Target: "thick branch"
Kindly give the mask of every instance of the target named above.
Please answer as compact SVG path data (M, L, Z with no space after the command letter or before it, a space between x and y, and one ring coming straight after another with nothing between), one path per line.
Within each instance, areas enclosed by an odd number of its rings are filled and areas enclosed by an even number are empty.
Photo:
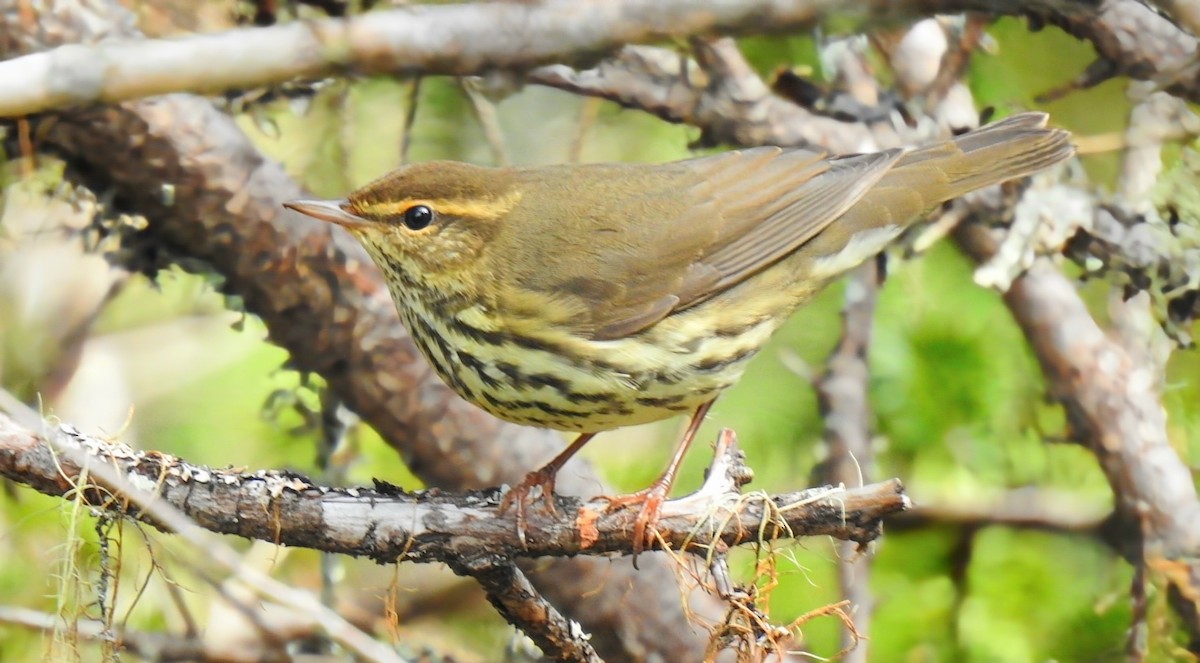
M489 491L452 495L437 491L406 493L382 483L377 489L324 487L292 473L267 471L247 473L198 466L159 452L144 452L81 434L70 426L60 425L54 432L57 444L83 453L114 468L140 488L149 490L209 531L379 560L448 563L456 568L499 557L529 557L624 554L633 549L632 525L637 509L608 510L609 501L559 498L555 515L539 508L528 511L526 545L519 541L514 514L498 514L499 492ZM856 489L819 488L769 497L759 494L741 495L738 488L748 475L731 433L724 433L706 482L696 493L665 503L655 546L706 554L717 540L728 546L774 539L821 535L865 544L879 536L881 518L908 508L908 503L898 479ZM39 435L0 415L0 475L57 497L80 492L78 462L59 453ZM128 505L105 488L81 491L89 503L120 511Z
M1074 434L1097 454L1122 507L1130 515L1146 518L1148 543L1157 546L1163 554L1171 556L1200 553L1200 505L1192 477L1167 439L1165 411L1160 403L1154 366L1137 361L1128 350L1107 335L1094 321L1072 283L1044 258L1015 281L1004 297L1042 363L1054 394L1066 406ZM973 256L984 260L995 249L989 231L977 225L963 226L957 237Z
M500 69L524 69L556 61L591 60L624 44L704 33L792 29L813 22L826 4L817 0L758 0L697 4L691 0L559 0L540 3L489 3L408 7L347 18L306 21L169 40L110 41L91 45L71 45L0 64L0 115L11 116L40 112L70 104L121 101L174 92L208 92L273 84L299 77L328 76L350 68L367 73L390 72L465 75Z
M831 7L819 0L757 0L699 3L689 0L558 0L540 3L486 3L408 7L340 19L324 19L165 40L124 40L129 35L115 29L106 36L118 38L89 45L72 32L85 31L82 13L57 38L78 43L0 63L0 116L19 116L90 102L115 102L175 92L211 92L276 84L297 78L329 76L343 72L468 75L501 70L525 70L551 63L586 64L627 45L701 34L782 31L812 27ZM1080 82L1086 85L1118 73L1142 79L1167 74L1171 92L1196 100L1198 66L1178 72L1195 49L1195 38L1135 0L1110 0L1097 5L1083 0L860 0L838 7L841 12L873 16L908 17L976 11L992 14L1026 14L1057 25L1094 43L1103 60ZM0 16L10 34L2 52L21 52L45 48L32 42L45 36L42 31L22 31L20 11L14 5Z
M1125 544L1117 549L1133 560L1145 559L1150 566L1168 573L1178 613L1191 620L1187 627L1194 633L1200 632L1200 623L1194 620L1200 600L1200 565L1194 561L1200 553L1200 505L1192 475L1167 439L1166 414L1160 402L1160 378L1154 363L1140 360L1097 325L1071 282L1044 257L1014 281L1004 298L1039 359L1053 393L1064 405L1075 437L1095 453L1114 492L1122 534L1108 539ZM986 229L976 223L960 227L956 238L976 260L986 260L995 250L995 241Z

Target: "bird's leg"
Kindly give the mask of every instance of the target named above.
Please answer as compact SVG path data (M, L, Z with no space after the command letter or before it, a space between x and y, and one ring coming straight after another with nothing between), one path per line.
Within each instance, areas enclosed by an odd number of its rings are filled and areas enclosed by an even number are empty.
M528 498L535 488L541 488L540 501L550 514L555 514L553 495L557 473L596 433L581 433L570 445L542 467L527 474L521 483L511 488L503 497L499 506L499 513L504 514L515 505L518 537L522 545L525 546L525 517Z
M670 490L680 465L715 399L702 404L697 407L681 440L675 450L668 466L658 479L645 489L628 495L609 497L609 511L628 506L641 504L641 509L634 522L633 543L633 554L636 566L636 557L644 548L651 536L659 518L661 508Z

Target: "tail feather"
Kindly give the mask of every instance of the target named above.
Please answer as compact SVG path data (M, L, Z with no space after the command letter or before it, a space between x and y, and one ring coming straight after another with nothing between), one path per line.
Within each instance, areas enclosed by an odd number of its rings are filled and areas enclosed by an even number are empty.
M1048 115L1038 112L1029 112L1013 116L1001 121L967 133L952 140L916 149L902 157L891 172L880 181L882 186L905 186L919 181L923 183L922 193L928 208L977 189L1030 175L1070 157L1075 151L1067 131L1046 127Z
M944 202L980 188L1030 175L1070 157L1075 152L1066 131L1046 127L1047 116L1042 113L1023 113L950 140L912 150L900 157L888 172L837 220L809 242L801 253L813 260L811 274L826 278L832 277L880 251L904 226L921 218L923 214Z

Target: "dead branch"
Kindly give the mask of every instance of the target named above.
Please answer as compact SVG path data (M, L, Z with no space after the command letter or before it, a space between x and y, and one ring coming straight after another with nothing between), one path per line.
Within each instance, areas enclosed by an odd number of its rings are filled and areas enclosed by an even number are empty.
M997 494L966 498L959 496L949 499L922 495L914 498L915 506L889 520L889 531L893 532L938 525L950 525L976 529L989 526L999 526L1065 533L1093 534L1099 537L1111 515L1111 509L1105 504L1082 500L1079 496L1063 492L1038 488L1018 488Z
M112 28L108 40L87 46L84 7L76 7L72 19L47 35L13 33L8 37L21 45L5 48L8 53L43 49L29 44L44 37L73 44L0 63L0 116L19 116L90 102L110 103L175 92L214 92L275 84L298 78L318 78L345 72L444 75L474 75L500 70L524 70L548 63L591 63L627 44L704 34L796 30L813 26L828 8L815 0L753 0L748 2L700 4L686 0L559 0L541 3L487 3L407 7L349 17L303 21L166 40L128 40L125 31ZM1138 61L1172 64L1175 50L1164 53L1118 39L1123 29L1140 29L1138 40L1159 36L1178 49L1187 36L1167 20L1132 0L1103 3L1100 11L1090 2L931 0L895 1L861 0L848 9L866 14L912 17L977 10L998 14L1031 14L1093 40L1114 73L1145 74ZM0 16L12 32L21 20L19 9L11 7ZM94 10L102 17L109 9Z
M530 635L545 655L558 661L578 661L582 663L603 663L589 642L587 635L577 623L566 618L533 587L520 569L510 559L475 557L467 560L456 560L452 567L457 573L475 578L486 592L490 602L509 623L520 626Z
M111 628L104 621L79 618L69 621L57 616L30 609L0 606L0 623L46 633L69 632L81 640L113 645L120 651L133 655L145 660L163 663L180 662L217 663L230 663L260 661L271 663L293 660L283 651L274 652L274 656L263 650L250 651L245 659L230 659L228 650L215 651L201 638L192 635L153 632L118 626Z
M826 370L814 381L825 426L825 441L829 448L829 456L816 471L823 480L850 486L861 485L871 477L874 455L871 442L870 408L867 398L869 377L867 357L880 278L878 263L871 261L857 268L847 281L846 302L843 308L843 330L841 339L826 362ZM850 602L853 627L843 633L842 646L847 652L845 660L852 663L867 661L868 647L857 641L869 636L874 599L869 586L872 554L868 549L843 542L838 545L838 569L843 598Z
M90 437L63 423L37 434L0 414L0 474L53 496L71 495L95 507L139 519L167 532L188 533L188 540L208 550L193 531L199 529L391 562L402 561L446 563L458 573L477 578L503 617L529 635L547 655L566 661L600 662L580 625L565 617L532 586L512 560L519 557L623 554L633 549L633 514L629 509L610 512L604 498L582 503L560 497L555 514L539 509L527 514L526 537L518 537L515 515L499 516L500 490L448 496L437 490L408 495L382 483L375 489L323 487L292 473L264 471L247 473L197 466L161 453L134 451L127 446ZM742 495L739 488L750 476L731 432L725 430L718 441L715 460L700 491L665 503L655 546L707 555L734 545L807 535L830 535L863 545L881 534L880 518L909 507L898 479L858 489L825 488L772 497L761 494ZM240 567L232 567L262 590L282 593L283 601L317 603L315 598L282 589ZM214 559L232 558L222 547L210 551ZM333 637L347 637L344 628L330 630ZM359 641L358 651L371 651Z
M202 467L163 453L142 451L82 434L64 423L38 434L0 414L0 474L51 496L82 492L88 503L140 518L160 528L172 529L102 488L79 486L81 461L56 453L55 444L117 470L121 475L208 530L276 543L371 558L381 562L405 561L459 565L495 559L624 554L632 549L633 509L609 511L607 499L578 500L559 496L555 515L541 509L529 510L526 545L518 539L515 515L497 513L502 490L475 491L460 495L434 490L407 493L381 482L375 489L320 486L294 473L261 470L251 473ZM909 507L898 479L859 488L819 488L773 496L739 491L749 474L731 432L723 434L705 484L695 493L665 503L656 546L705 555L718 540L726 546L805 536L830 536L864 545L879 536L881 518Z
M356 628L309 593L289 586L242 562L240 554L223 542L206 536L205 530L165 500L154 496L154 479L135 473L122 472L88 452L87 447L65 430L49 426L5 391L0 390L0 407L41 428L44 437L0 413L0 464L18 473L40 467L46 472L33 471L28 475L30 487L59 496L68 494L119 513L136 512L143 521L176 534L262 597L301 613L311 615L314 622L331 638L362 659L376 663L399 663L400 659L393 650ZM120 453L133 453L127 446L120 445ZM32 457L23 453L34 449ZM36 466L26 465L32 459Z
M1071 282L1047 259L1039 259L1003 296L1038 357L1054 395L1064 405L1075 437L1095 453L1112 487L1118 508L1120 534L1108 539L1120 543L1118 550L1136 563L1144 557L1149 566L1166 574L1176 598L1183 604L1175 607L1182 616L1196 615L1195 606L1200 605L1200 565L1193 561L1200 550L1200 501L1190 472L1167 439L1165 414L1160 399L1160 378L1153 362L1142 362L1132 350L1107 335L1095 322ZM956 239L975 259L986 260L995 250L996 242L986 229L976 223L959 228ZM1187 624L1192 633L1200 632L1200 621Z
M840 340L826 360L826 370L814 380L829 455L813 472L821 480L840 485L859 486L872 479L874 461L870 404L868 400L869 372L867 361L879 289L884 278L880 259L868 261L853 271L846 280ZM838 542L838 573L843 599L849 603L848 627L842 631L841 650L847 663L865 663L869 657L870 626L875 604L870 585L873 551L868 547ZM864 52L852 48L846 41L825 45L840 52L838 75L844 87L855 92L863 106L871 104L881 93Z
M505 69L522 70L553 62L584 64L629 43L716 32L797 30L813 25L823 12L821 4L807 0L737 2L717 12L693 3L628 0L621 2L557 2L534 5L464 5L397 9L356 17L238 30L183 39L122 42L92 47L77 45L0 65L0 116L27 114L92 101L112 102L174 92L220 91L273 84L300 77L333 75L349 68L366 73L470 75ZM1156 80L1174 94L1196 100L1200 68L1190 61L1196 39L1157 12L1134 0L1112 0L1098 5L1089 2L929 0L900 3L865 0L850 8L866 13L915 16L973 11L1030 16L1039 23L1051 23L1095 44L1100 57L1073 85L1085 88L1117 75ZM166 76L152 66L166 62L172 67ZM15 9L0 17L11 22L20 20Z

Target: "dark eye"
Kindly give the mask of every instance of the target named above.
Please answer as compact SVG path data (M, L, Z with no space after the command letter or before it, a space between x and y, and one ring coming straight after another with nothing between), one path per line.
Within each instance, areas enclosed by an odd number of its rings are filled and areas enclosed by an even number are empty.
M419 230L424 228L434 221L434 212L428 206L422 205L416 205L406 210L403 217L403 222L406 227L412 230Z

